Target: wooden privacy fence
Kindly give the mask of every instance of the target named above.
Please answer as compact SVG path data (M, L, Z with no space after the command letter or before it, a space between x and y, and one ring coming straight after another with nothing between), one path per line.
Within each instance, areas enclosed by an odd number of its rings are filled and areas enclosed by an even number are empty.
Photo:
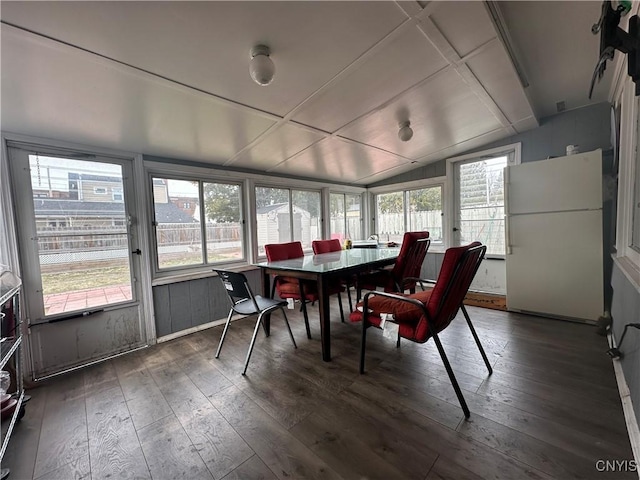
M409 230L414 231L429 231L431 240L438 240L442 239L442 212L438 210L426 211L410 212L409 216L410 224ZM378 215L376 222L376 233L381 234L392 234L399 235L405 232L405 218L403 213L387 213Z
M201 245L201 227L199 223L188 223L186 224L160 224L156 226L157 242L159 246L176 245ZM225 224L206 224L205 228L206 232L207 243L238 242L241 238L241 225L238 223L229 223Z

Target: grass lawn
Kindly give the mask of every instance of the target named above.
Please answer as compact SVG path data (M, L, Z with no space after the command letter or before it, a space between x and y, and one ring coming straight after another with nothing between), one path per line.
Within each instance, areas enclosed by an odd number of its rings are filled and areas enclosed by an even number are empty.
M126 262L109 262L98 262L79 264L69 264L44 267L42 275L43 295L47 295L120 285L131 285L129 266ZM168 268L186 265L198 265L201 261L200 254L190 256L172 257L165 256L162 260L162 268ZM208 259L212 262L235 259L235 255L221 255Z

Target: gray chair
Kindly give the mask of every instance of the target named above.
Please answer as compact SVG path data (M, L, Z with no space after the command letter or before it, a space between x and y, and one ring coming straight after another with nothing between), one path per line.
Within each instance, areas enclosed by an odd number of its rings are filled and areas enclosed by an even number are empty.
M215 357L219 358L220 352L232 317L234 313L246 316L257 314L258 315L252 338L250 344L242 374L245 375L249 362L262 318L265 313L269 314L278 309L282 310L285 322L290 336L295 348L297 348L285 311L287 304L286 300L278 300L266 298L259 295L254 295L250 287L244 274L235 272L220 270L213 270L217 273L230 300L231 306Z

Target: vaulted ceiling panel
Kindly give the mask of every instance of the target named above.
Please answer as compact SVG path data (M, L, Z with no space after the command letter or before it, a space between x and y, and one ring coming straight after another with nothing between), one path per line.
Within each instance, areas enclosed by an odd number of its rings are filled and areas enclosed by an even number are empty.
M10 27L2 26L2 128L7 131L47 137L79 143L158 155L187 157L183 152L189 152L188 158L221 164L239 151L276 122L270 116L222 102L213 97L198 96L189 90L59 44L52 44Z
M490 40L497 36L483 2L477 1L467 2L438 2L430 17L460 57L463 57Z
M531 85L528 89L529 97L535 107L536 115L540 118L558 113L555 103L563 101L567 110L574 109L589 103L606 101L613 76L614 66L610 61L604 77L594 90L593 99L589 102L588 95L592 73L598 61L600 37L591 33L591 28L600 18L602 2L588 1L564 1L551 3L531 1L508 1L499 3L500 9L507 25L514 44ZM616 52L616 57L622 55Z
M491 45L468 60L467 65L486 90L489 95L512 124L533 116L534 113L525 94L522 86L513 66L510 62L502 44L497 39Z
M294 155L316 142L322 139L325 135L310 129L292 124L285 124L268 133L266 137L255 145L242 152L236 157L227 162L227 166L248 168L262 170L270 170Z
M599 2L493 2L491 17L486 2L300 1L151 1L129 2L103 1L46 2L2 1L2 92L2 127L5 131L152 155L365 185L413 168L412 161L430 163L538 126L536 119L555 112L558 100L570 109L606 100L614 66L609 67L591 102L587 98L588 85L597 57L598 38L589 31L601 13ZM258 87L248 74L249 50L258 43L268 44L277 71L272 85ZM525 88L520 84L503 43L503 32L531 85ZM399 123L409 119L415 135L408 143L397 138Z
M296 121L330 132L334 131L378 106L381 102L390 99L429 76L448 65L446 61L426 38L411 24L399 37L386 44L362 62L324 91L313 97L293 118ZM368 89L361 88L366 84Z
M38 32L225 98L280 115L285 114L347 66L406 19L406 14L393 2L332 2L328 5L323 2L204 2L18 2L2 5L3 20ZM248 74L249 51L258 43L269 45L276 68L276 81L266 89L253 83Z
M380 172L392 170L396 167L407 165L408 161L388 153L334 137L330 137L310 147L291 159L279 165L271 171L278 173L285 173L306 176L312 175L325 180L332 180L337 182L363 184L369 183L367 178Z
M466 140L457 144L448 146L440 150L421 158L420 163L431 163L446 158L452 157L497 141L509 137L513 133L506 127L504 128L499 128Z
M339 135L412 159L418 160L426 155L485 133L500 127L500 123L473 92L455 70L449 69L437 75L382 109L360 120L340 131ZM398 123L404 120L410 120L414 135L410 141L402 142L398 137Z

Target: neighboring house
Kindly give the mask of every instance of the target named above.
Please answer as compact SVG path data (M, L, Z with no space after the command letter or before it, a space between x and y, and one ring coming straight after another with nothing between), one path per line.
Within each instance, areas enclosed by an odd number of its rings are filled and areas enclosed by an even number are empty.
M168 203L169 201L168 190L167 185L165 180L161 179L153 179L153 196L155 204Z
M34 198L34 205L35 217L40 250L64 250L68 248L78 248L77 240L82 240L82 246L108 248L120 246L123 240L116 237L110 238L97 238L106 234L126 231L126 223L124 203L120 202L113 202L70 200L65 200L45 198ZM156 222L163 224L190 224L195 223L194 219L171 203L156 204Z
M70 172L68 173L69 185L69 198L76 200L103 202L123 202L124 200L122 181L121 177L116 177L86 174L81 174Z
M198 197L180 196L170 196L169 201L178 207L178 208L192 217L196 215L198 203Z

